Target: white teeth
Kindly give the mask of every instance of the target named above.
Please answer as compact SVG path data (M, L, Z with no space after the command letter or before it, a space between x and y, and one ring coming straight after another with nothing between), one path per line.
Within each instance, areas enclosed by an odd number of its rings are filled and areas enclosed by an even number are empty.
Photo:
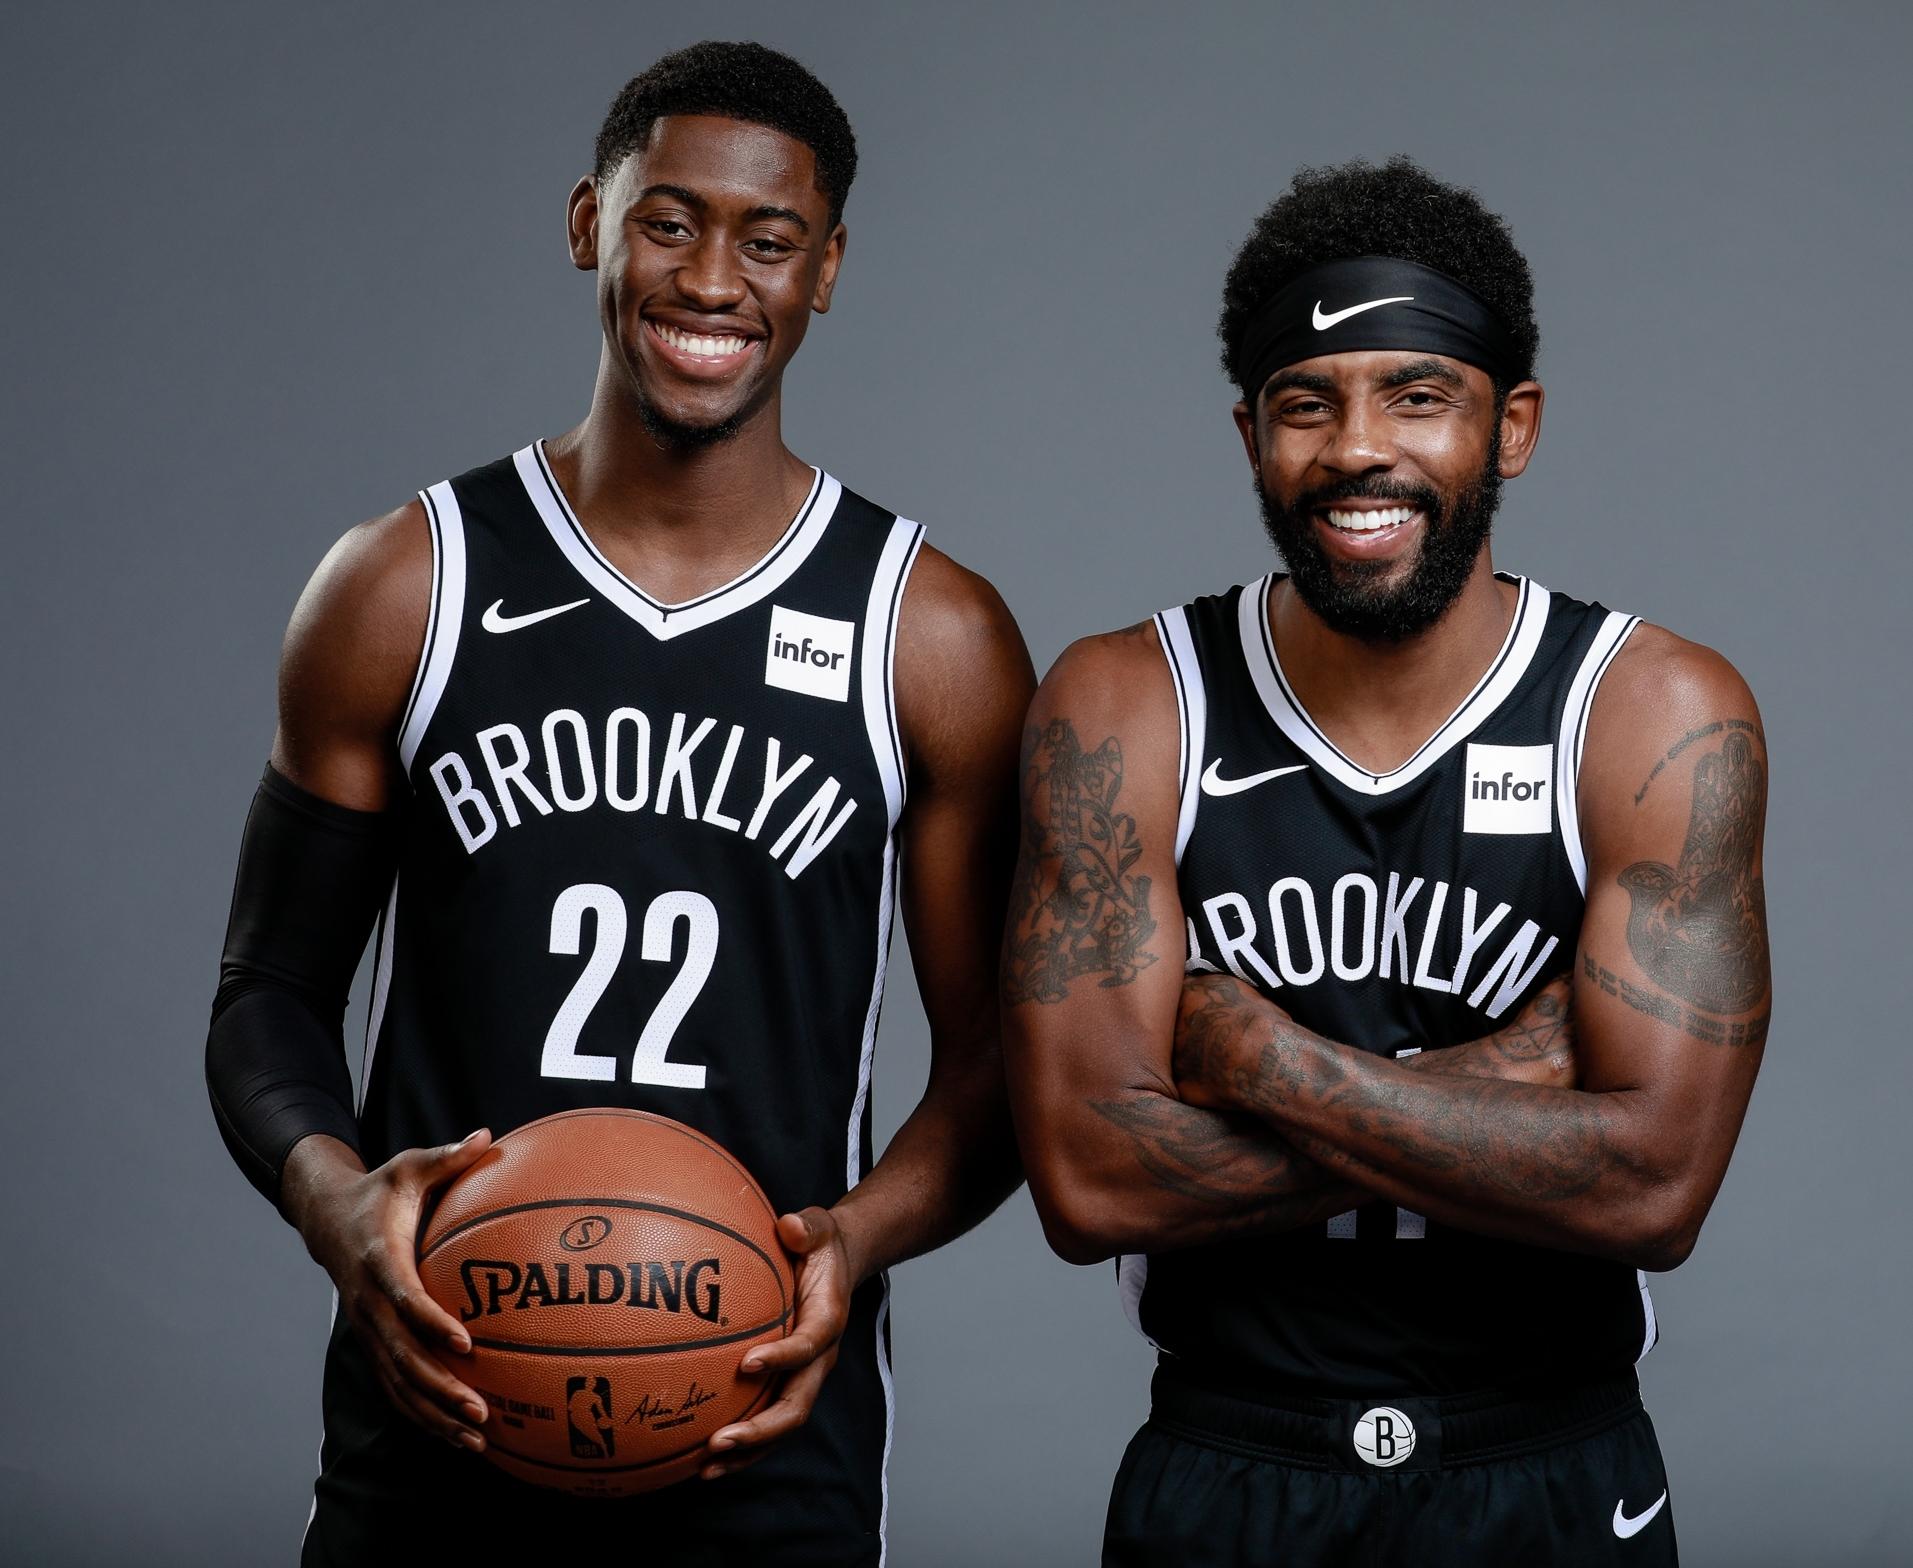
M737 335L703 335L686 333L663 323L652 322L653 328L663 340L681 351L702 357L721 357L741 353L749 341Z
M1386 509L1351 511L1330 509L1327 514L1331 526L1344 531L1367 532L1403 524L1416 515L1416 509L1409 507L1395 507Z

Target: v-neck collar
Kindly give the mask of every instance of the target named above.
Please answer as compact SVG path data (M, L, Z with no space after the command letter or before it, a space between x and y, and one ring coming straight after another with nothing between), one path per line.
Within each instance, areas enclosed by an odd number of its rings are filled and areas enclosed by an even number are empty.
M1332 743L1300 703L1281 668L1274 645L1269 616L1269 597L1280 574L1272 574L1242 589L1237 610L1242 648L1255 686L1273 722L1312 762L1350 789L1369 795L1389 794L1421 776L1483 722L1509 697L1527 670L1546 627L1551 597L1546 589L1526 578L1497 576L1518 586L1517 605L1503 646L1468 696L1404 763L1386 774L1373 773L1357 764Z
M841 497L841 484L820 469L814 469L810 492L785 531L766 554L729 582L687 601L669 605L649 595L608 560L581 526L551 469L542 439L514 453L514 463L525 491L558 548L588 584L661 642L710 624L762 600L789 579L820 541Z

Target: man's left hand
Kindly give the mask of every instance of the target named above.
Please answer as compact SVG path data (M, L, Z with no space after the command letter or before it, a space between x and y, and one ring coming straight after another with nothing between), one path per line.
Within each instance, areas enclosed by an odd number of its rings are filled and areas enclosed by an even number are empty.
M812 1207L777 1220L779 1242L796 1258L795 1320L790 1334L781 1340L751 1347L739 1366L744 1377L779 1376L785 1378L775 1401L750 1418L721 1428L708 1442L709 1461L699 1474L710 1481L763 1459L770 1445L806 1423L836 1360L856 1281L844 1234L830 1210Z

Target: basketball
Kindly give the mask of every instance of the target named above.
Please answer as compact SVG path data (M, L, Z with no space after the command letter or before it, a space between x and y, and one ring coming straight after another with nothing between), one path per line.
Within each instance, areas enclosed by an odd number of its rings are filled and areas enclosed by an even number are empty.
M605 1108L553 1114L513 1130L446 1190L420 1236L418 1273L433 1299L467 1328L474 1349L449 1364L487 1403L485 1458L518 1478L583 1496L614 1497L655 1489L695 1474L710 1435L765 1403L773 1379L738 1377L738 1361L752 1345L786 1336L794 1314L793 1270L774 1233L776 1213L752 1176L717 1143L681 1123L639 1111Z

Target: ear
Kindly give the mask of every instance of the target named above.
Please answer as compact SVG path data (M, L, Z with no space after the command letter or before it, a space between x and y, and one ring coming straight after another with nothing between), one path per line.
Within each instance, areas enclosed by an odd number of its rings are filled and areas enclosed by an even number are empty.
M1545 399L1544 390L1539 383L1529 380L1517 384L1508 394L1503 413L1500 450L1498 456L1498 472L1503 479L1514 479L1526 469L1538 443Z
M598 263L598 192L595 177L587 176L578 181L571 190L567 203L568 241L571 258L577 270L596 271Z
M1259 486L1261 471L1255 412L1246 401L1238 401L1233 405L1232 413L1254 477Z
M847 242L847 229L840 221L825 243L818 280L813 292L811 307L816 314L823 314L829 311L834 286L843 258Z

